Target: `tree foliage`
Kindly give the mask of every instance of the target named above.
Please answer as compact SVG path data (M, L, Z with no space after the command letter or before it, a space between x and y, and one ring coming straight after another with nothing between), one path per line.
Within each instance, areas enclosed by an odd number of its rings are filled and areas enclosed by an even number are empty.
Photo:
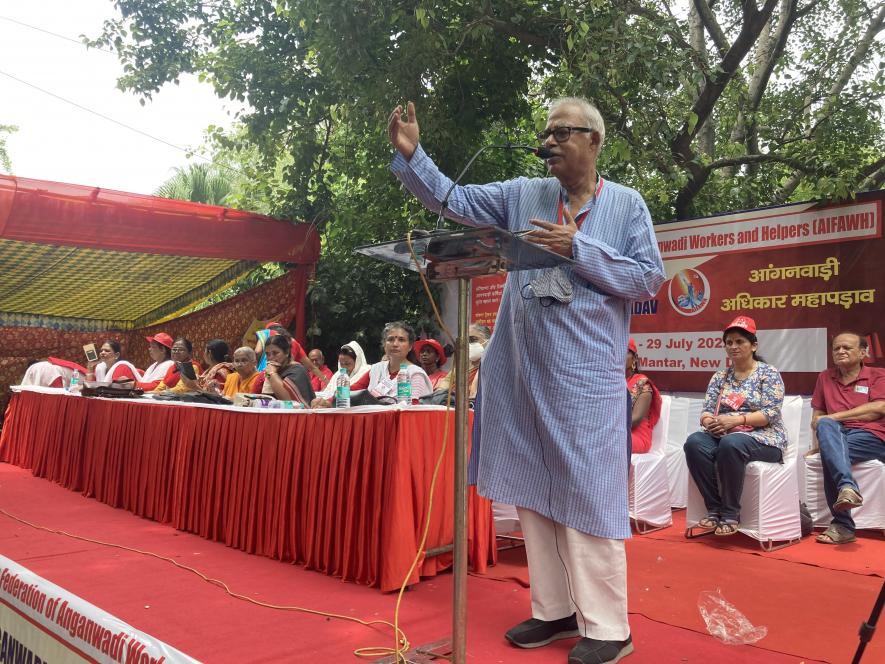
M196 202L213 205L226 205L227 198L231 193L232 187L230 179L215 165L208 163L192 163L185 167L174 167L174 174L155 190L154 195L162 197Z
M7 137L3 134L11 134L18 130L18 127L14 125L6 125L0 124L0 167L6 172L10 174L12 173L12 165L11 160L8 154L7 141Z
M857 0L584 0L478 0L114 0L123 18L109 22L95 43L115 47L127 71L119 85L147 98L186 71L211 81L218 94L247 102L242 134L218 138L227 148L256 150L255 177L276 215L315 223L323 234L323 257L311 295L316 333L339 334L338 323L358 329L400 316L425 317L415 280L351 256L355 245L394 238L413 225L432 225L433 219L399 189L386 168L392 154L384 135L387 113L398 101L415 100L422 126L422 143L444 170L453 173L482 145L528 141L543 121L545 104L553 97L578 93L595 101L607 121L607 136L600 163L604 175L639 189L658 221L801 199L848 196L859 189L880 187L885 179L883 114L885 2ZM541 171L530 157L490 150L467 175L467 181L485 181Z

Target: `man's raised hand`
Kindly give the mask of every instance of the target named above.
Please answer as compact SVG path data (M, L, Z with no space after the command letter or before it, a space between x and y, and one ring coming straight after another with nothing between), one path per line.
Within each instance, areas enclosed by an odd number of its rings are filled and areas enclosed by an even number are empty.
M410 101L406 106L407 120L403 121L401 116L403 111L402 106L397 105L390 115L388 123L388 135L392 144L407 160L411 159L419 142L419 127L416 116L414 103Z

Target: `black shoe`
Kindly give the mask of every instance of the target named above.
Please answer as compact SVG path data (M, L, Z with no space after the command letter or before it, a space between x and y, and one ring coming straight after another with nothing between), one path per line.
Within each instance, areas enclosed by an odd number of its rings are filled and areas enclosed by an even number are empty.
M575 613L568 617L552 621L545 621L533 618L520 623L505 633L505 638L513 645L523 648L535 648L544 646L556 640L577 637L579 633Z
M610 641L581 638L569 654L568 664L613 664L633 652L632 638L628 635L626 641Z

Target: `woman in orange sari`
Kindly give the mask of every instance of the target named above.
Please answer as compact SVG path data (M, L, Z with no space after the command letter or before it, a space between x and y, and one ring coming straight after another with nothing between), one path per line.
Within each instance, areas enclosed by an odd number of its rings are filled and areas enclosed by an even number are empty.
M233 361L234 371L228 375L222 392L223 396L231 399L238 393L256 394L261 393L265 380L264 371L256 371L257 355L252 348L245 346L234 350Z

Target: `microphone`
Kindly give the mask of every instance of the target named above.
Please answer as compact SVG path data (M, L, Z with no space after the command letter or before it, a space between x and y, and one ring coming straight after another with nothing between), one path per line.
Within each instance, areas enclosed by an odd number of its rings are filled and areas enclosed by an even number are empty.
M520 149L528 152L543 160L549 159L551 157L556 153L554 153L546 147L542 146L538 147L534 147L525 145L507 144L509 145L499 146L506 149Z
M441 231L444 217L444 213L447 208L449 199L454 189L477 158L488 149L519 150L523 150L533 154L539 158L545 160L553 156L553 154L547 147L534 147L526 145L508 143L501 145L490 145L484 146L477 150L454 180L441 202L436 227L436 231Z

